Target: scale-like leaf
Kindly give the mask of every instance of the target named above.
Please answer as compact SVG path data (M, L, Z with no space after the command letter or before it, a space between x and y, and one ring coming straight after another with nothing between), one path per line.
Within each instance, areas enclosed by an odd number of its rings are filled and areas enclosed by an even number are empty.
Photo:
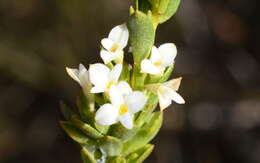
M107 137L102 138L100 141L99 145L101 150L105 152L108 156L116 156L120 155L121 152L123 148L123 146L122 142L118 139L114 137L110 136L105 136Z
M162 122L163 112L155 112L157 113L153 113L153 115L150 121L143 127L138 132L132 139L125 143L124 142L124 147L122 153L123 155L127 155L132 152L141 148L151 141L158 132L161 126Z
M97 163L97 161L95 159L94 155L89 151L88 150L88 149L83 147L81 151L81 155L83 162L84 163Z
M130 154L127 158L127 162L130 163L141 163L150 155L154 148L154 145L148 144L146 145L140 149Z

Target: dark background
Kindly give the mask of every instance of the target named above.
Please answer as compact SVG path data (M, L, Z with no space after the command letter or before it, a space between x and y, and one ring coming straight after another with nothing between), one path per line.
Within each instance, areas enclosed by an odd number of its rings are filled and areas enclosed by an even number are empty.
M176 61L176 67L172 77L184 77L179 93L187 100L185 105L172 104L166 111L163 127L153 142L156 146L155 150L146 163L260 163L260 157L260 18L257 0L182 0L180 7L176 15L166 23L158 27L156 45L168 42L174 42L178 48L178 55ZM113 26L120 24L127 20L129 7L132 2L124 0L0 0L0 7L0 163L80 163L79 147L63 132L58 123L62 118L59 108L59 101L62 100L72 105L80 91L79 85L69 78L65 71L65 66L76 67L79 63L88 64L101 61L99 57L100 40L105 37Z

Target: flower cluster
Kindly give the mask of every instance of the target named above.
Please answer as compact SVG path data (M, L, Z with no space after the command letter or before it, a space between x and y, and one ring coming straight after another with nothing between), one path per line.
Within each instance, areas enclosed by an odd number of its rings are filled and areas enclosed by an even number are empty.
M123 78L121 79L123 68L124 49L127 45L129 37L129 33L127 25L123 24L115 27L111 30L107 38L101 39L102 50L101 48L100 55L104 63L91 64L88 70L81 64L79 65L79 69L66 68L67 72L73 79L79 83L83 90L85 96L89 96L92 94L102 94L104 98L104 104L100 105L95 114L95 120L99 125L106 126L119 122L126 128L131 130L134 126L134 122L133 122L135 114L143 109L147 102L147 93L150 92L156 94L159 100L160 109L163 110L171 104L172 100L180 104L185 103L184 99L176 92L178 90L181 80L181 78L174 79L163 83L149 83L145 85L143 89L133 90L131 83L130 81ZM177 51L176 46L172 43L166 43L158 47L152 46L150 57L142 60L140 64L140 74L146 74L152 77L159 76L159 77L163 76L166 70L169 66L173 66Z

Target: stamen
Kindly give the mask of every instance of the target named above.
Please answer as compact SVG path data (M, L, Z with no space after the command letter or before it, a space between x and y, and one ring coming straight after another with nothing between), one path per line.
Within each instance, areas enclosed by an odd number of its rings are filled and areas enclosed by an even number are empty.
M107 90L109 88L114 84L116 83L112 81L111 81L107 83L106 86Z
M111 52L116 52L116 50L120 47L116 44L114 44L110 49Z
M159 66L161 66L161 62L159 61L155 62L154 65L158 67Z
M120 106L119 111L119 115L123 115L128 112L128 106L123 104L123 105Z

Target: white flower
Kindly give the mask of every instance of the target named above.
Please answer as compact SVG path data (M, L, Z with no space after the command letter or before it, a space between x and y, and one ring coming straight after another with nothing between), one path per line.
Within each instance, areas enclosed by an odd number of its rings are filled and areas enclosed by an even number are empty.
M146 97L143 92L137 91L133 91L127 82L119 82L118 85L114 85L110 87L109 94L110 100L112 104L105 104L100 107L96 113L95 119L97 123L98 123L105 126L114 124L120 121L123 126L129 129L133 129L133 114L141 110L144 106L146 102Z
M79 68L78 69L74 69L66 67L66 70L70 77L80 84L80 85L83 89L85 94L88 94L89 92L90 86L91 88L91 83L89 79L89 73L85 67L83 66L85 65L79 64Z
M110 32L108 38L105 38L101 40L101 43L104 48L105 49L102 49L100 53L101 57L105 64L117 59L121 62L123 58L123 54L124 54L123 50L126 46L128 41L129 36L129 32L126 25L124 24L114 27Z
M173 79L169 81L162 84L151 84L146 86L147 89L157 94L159 99L159 103L160 109L161 111L168 107L172 102L172 100L179 104L183 104L185 103L184 99L175 91L178 91L182 78L181 77L179 78Z
M96 64L90 65L89 71L90 79L91 83L95 86L91 89L91 93L101 93L109 90L109 89L112 85L117 84L119 78L122 70L122 64L117 64L111 71L106 65L98 63Z
M146 59L142 60L141 65L141 72L143 73L147 73L155 75L157 74L161 74L164 72L165 68L173 64L174 62L174 60L177 54L177 50L175 45L172 43L166 43L157 48L154 46L153 45L150 59Z

